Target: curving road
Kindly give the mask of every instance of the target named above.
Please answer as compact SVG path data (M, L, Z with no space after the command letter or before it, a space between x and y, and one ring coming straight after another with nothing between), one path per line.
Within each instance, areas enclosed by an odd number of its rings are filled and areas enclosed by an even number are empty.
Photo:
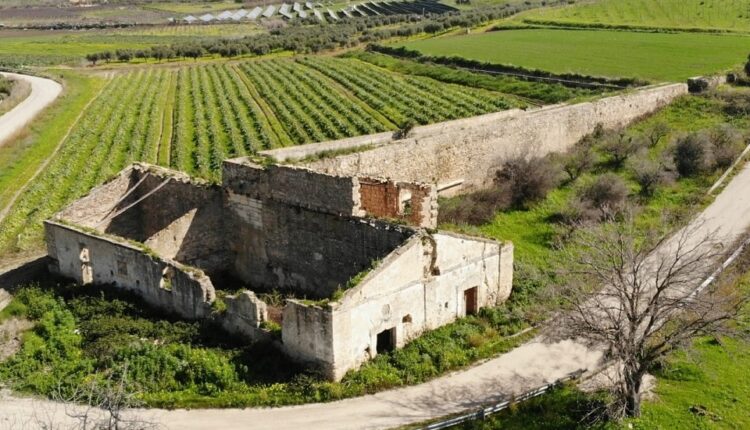
M58 83L49 79L32 76L13 73L0 72L3 76L26 81L31 85L31 91L29 96L11 110L0 117L0 146L6 143L34 119L39 113L56 99L62 91L62 86Z
M407 425L467 410L517 394L555 380L581 368L596 369L602 353L570 340L549 344L534 340L498 357L473 367L419 385L331 403L275 408L208 410L159 410L131 411L132 414L160 424L161 428L182 430L216 428L229 430L250 429L296 430L301 429L384 429ZM722 192L694 222L701 227L695 231L696 238L712 231L729 244L744 235L750 226L750 164L746 164L734 177ZM21 399L7 395L0 398L0 428L37 429L44 422L71 423L64 405L43 400Z

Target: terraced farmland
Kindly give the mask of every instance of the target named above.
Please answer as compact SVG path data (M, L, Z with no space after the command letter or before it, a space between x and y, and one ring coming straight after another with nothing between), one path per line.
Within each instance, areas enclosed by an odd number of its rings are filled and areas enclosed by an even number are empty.
M44 172L30 183L0 223L0 252L34 249L41 243L42 221L74 199L82 195L133 161L143 161L173 167L210 180L217 180L222 159L250 154L265 149L392 130L410 120L423 124L507 109L517 101L500 93L443 83L424 77L400 75L354 59L317 58L296 60L286 59L217 65L201 65L176 69L155 68L119 74L111 80L75 125Z

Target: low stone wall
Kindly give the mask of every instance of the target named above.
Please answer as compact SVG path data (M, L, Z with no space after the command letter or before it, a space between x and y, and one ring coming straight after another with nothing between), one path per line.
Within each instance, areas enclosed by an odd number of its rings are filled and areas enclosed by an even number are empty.
M270 339L269 333L259 327L267 317L266 305L251 292L247 291L223 299L227 308L219 313L212 305L216 299L216 292L210 278L202 271L153 254L148 249L115 237L105 236L76 227L48 220L45 225L48 253L49 268L51 272L70 278L81 284L95 283L124 289L135 293L151 306L188 319L211 319L229 332L252 341Z
M378 134L369 138L375 147L359 152L322 158L304 164L313 170L332 175L387 178L399 181L436 183L439 188L454 185L444 194L449 195L484 186L492 181L494 171L503 161L516 156L542 156L549 153L565 151L600 124L607 128L621 127L664 106L676 98L687 93L687 84L670 84L639 89L632 92L585 103L553 106L526 111L514 110L416 128L409 138L395 141ZM335 149L348 145L365 145L368 137L357 139L316 145L312 148L319 152ZM303 146L297 149L283 149L264 152L278 159L294 158L299 155L312 155Z

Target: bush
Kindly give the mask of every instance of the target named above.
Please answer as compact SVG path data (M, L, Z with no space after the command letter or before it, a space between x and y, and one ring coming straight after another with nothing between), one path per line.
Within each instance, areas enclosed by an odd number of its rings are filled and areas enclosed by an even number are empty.
M666 175L661 165L655 162L645 158L635 161L633 168L633 176L640 187L640 194L643 196L648 197L652 196L658 187L663 184L666 178Z
M595 158L590 144L588 139L585 139L578 143L568 154L563 155L562 167L570 181L574 181L584 173L590 170L595 165Z
M663 121L659 121L654 124L647 130L646 134L650 147L656 147L660 141L670 133L671 129L667 123Z
M692 133L678 138L673 149L673 159L677 170L681 177L689 177L704 173L710 170L713 165L713 156L711 152L711 145L707 136L703 133Z
M617 175L612 173L608 173L598 177L589 185L581 189L579 197L586 205L599 211L600 219L612 219L624 209L628 193L628 189L624 181Z
M527 158L518 157L504 162L502 169L496 173L495 183L500 187L505 189L511 206L520 209L526 209L532 204L545 198L549 191L558 184L558 174L557 169L549 158Z
M509 199L505 190L498 187L479 191L475 193L450 200L441 203L439 214L439 221L457 224L480 225L488 222L493 219L496 213L509 207Z
M729 124L724 124L716 127L710 131L709 136L713 153L714 167L719 168L727 168L733 164L744 148L744 143L743 134Z
M645 146L642 138L629 135L622 132L616 132L618 133L613 133L606 137L601 149L608 155L610 165L614 168L622 168L629 157L635 154Z

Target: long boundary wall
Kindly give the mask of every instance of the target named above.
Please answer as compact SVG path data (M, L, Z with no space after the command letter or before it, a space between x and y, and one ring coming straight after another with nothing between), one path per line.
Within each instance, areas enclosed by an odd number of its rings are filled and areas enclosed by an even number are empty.
M416 128L411 138L396 141L382 134L320 144L307 148L271 150L263 153L279 160L285 160L364 146L363 151L323 158L304 164L309 168L326 174L346 176L371 176L406 181L418 181L438 184L441 189L450 188L449 194L484 186L494 177L493 172L503 161L516 156L539 156L567 150L584 136L591 133L599 123L606 128L621 127L666 105L676 98L688 93L687 84L669 84L643 88L632 92L585 103L552 106L528 111L513 110Z

